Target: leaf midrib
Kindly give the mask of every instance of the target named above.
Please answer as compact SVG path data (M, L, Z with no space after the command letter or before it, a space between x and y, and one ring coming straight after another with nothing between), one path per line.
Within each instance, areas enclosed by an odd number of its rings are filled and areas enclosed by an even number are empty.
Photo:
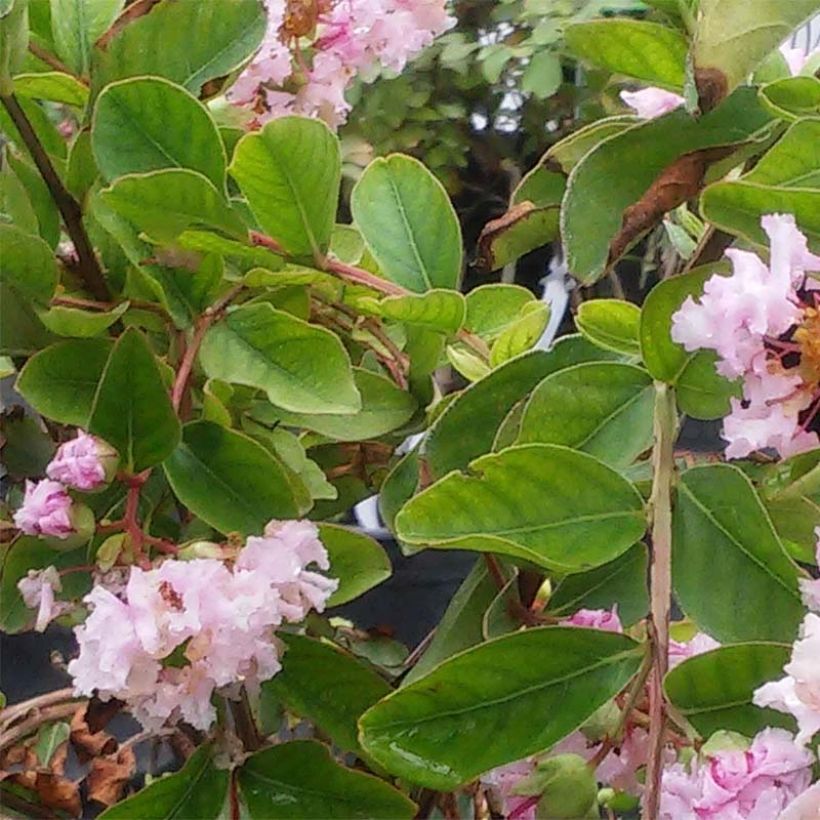
M425 263L422 258L413 233L401 195L394 179L392 170L388 165L386 169L389 185L408 239L409 245L413 253L419 271L428 289L432 289L433 285Z

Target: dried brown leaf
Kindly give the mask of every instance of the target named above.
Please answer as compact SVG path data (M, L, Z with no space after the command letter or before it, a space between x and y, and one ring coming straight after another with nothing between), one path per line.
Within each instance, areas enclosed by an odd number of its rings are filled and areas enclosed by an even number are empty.
M86 779L89 800L93 800L109 807L120 800L126 787L133 776L136 768L135 756L132 749L126 746L120 749L116 755L95 758L91 763L91 767Z
M90 759L102 755L110 754L117 750L118 744L115 738L100 729L107 724L108 720L101 722L99 715L92 712L92 701L86 706L82 706L77 710L72 718L70 739L81 762L85 762Z

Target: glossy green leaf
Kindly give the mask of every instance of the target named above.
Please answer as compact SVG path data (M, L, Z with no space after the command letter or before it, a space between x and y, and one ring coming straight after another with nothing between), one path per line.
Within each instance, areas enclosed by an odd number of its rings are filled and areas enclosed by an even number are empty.
M593 282L602 275L606 268L652 225L633 227L635 235L622 233L625 210L639 202L662 172L683 154L718 146L729 146L750 140L770 122L770 116L758 103L753 88L739 90L719 108L698 119L692 118L682 109L632 127L601 142L584 157L570 175L561 213L561 234L565 245L570 272L583 283Z
M276 697L288 711L308 720L326 733L335 744L345 751L359 752L357 721L364 712L391 691L389 684L370 666L331 643L297 635L282 635L286 650L282 660L282 670L274 677L262 685L264 690Z
M606 359L612 356L576 336L559 340L549 352L532 351L506 363L455 397L431 426L425 450L427 463L433 477L438 478L455 469L462 469L475 457L491 451L498 427L513 407L528 396L538 383L551 373L580 362Z
M16 389L34 409L49 419L66 424L86 428L98 386L113 346L108 339L88 339L58 342L31 357L21 371L16 384Z
M230 311L223 320L213 325L205 336L200 353L203 368L209 377L262 389L277 406L292 412L353 414L361 407L361 401L355 384L349 358L338 337L326 329L313 325L264 303L256 303Z
M768 247L768 239L760 224L761 216L771 213L792 213L800 227L815 243L820 242L820 134L820 119L805 119L794 123L780 140L764 155L751 171L736 180L716 183L706 188L700 200L704 216L719 227L763 247Z
M414 816L416 805L400 792L376 777L344 767L335 762L326 748L315 741L293 741L258 752L245 761L238 773L239 786L251 820L365 820L369 818L391 818L409 820Z
M14 92L20 96L60 103L80 108L84 107L88 99L88 87L71 75L56 71L39 73L27 73L19 74L14 77Z
M652 379L645 371L632 365L610 362L579 364L559 371L545 378L534 390L524 408L518 439L518 443L541 443L566 445L586 452L617 468L630 465L639 454L651 447L653 435L652 425L654 394Z
M455 334L464 324L466 313L466 303L464 297L456 291L440 289L434 289L421 294L410 294L402 296L389 296L379 301L373 299L359 300L364 307L385 318L420 326L449 334Z
M119 338L112 349L99 383L88 422L88 430L102 438L118 450L124 466L132 472L137 473L162 461L173 451L179 441L180 427L156 358L144 336L134 328L126 330Z
M595 710L619 692L637 670L643 650L627 637L595 630L548 627L507 635L463 652L370 709L360 720L362 745L376 761L395 774L426 787L446 791L467 782L489 769L545 750L582 724Z
M817 116L820 112L820 78L813 76L797 76L782 79L772 82L762 87L759 92L762 101L775 115L788 120L793 120L808 116Z
M791 0L785 3L780 0L756 0L752 3L742 0L700 0L697 25L691 52L695 79L701 99L708 107L743 82L751 71L801 24L819 10L817 0Z
M339 579L339 585L328 601L328 606L338 606L353 600L392 576L392 567L388 556L384 549L376 540L357 531L340 525L325 523L319 523L320 538L328 553L331 567L327 572L328 576Z
M263 231L277 240L289 254L299 257L319 257L327 251L335 221L341 173L341 156L338 140L322 121L298 117L282 117L267 124L262 131L249 134L241 139L235 150L229 173L236 179Z
M522 354L532 348L541 337L548 323L550 314L550 307L546 302L534 301L523 306L517 319L509 325L498 335L491 348L490 363L492 367L496 367Z
M200 820L215 820L220 817L227 797L230 774L228 770L216 768L211 757L211 749L206 744L197 749L180 771L158 778L135 795L110 807L99 816L105 820L189 820L193 818Z
M523 307L535 300L535 296L527 289L521 286L510 284L487 284L471 290L466 297L467 310L465 324L468 330L488 340L494 339L508 326L518 318Z
M790 655L790 646L776 643L745 643L722 647L687 659L670 671L663 682L667 695L677 711L691 723L704 739L717 731L733 731L750 737L767 727L779 726L794 731L794 719L772 709L754 706L752 702L754 691L765 683L780 678Z
M87 75L89 71L92 45L109 27L123 7L123 0L50 0L52 29L52 35L57 54L76 75Z
M94 94L115 80L144 75L157 75L177 83L198 97L205 83L230 75L252 56L262 41L266 27L265 8L259 0L208 0L208 2L162 2L151 8L150 12L130 21L107 43L97 45L94 50L92 76Z
M511 447L499 453L482 456L470 463L468 473L453 472L412 498L396 517L397 536L407 543L447 549L459 548L498 553L528 560L540 566L564 572L579 572L614 559L638 540L645 530L643 507L639 494L631 484L598 460L586 454L555 445L533 444Z
M100 192L102 202L133 223L136 227L161 241L173 239L185 230L198 227L215 228L237 237L245 235L245 228L238 214L231 208L221 192L202 174L187 169L177 168L119 177L110 187Z
M462 651L483 642L482 625L484 615L498 593L498 588L494 580L489 574L485 560L480 556L472 569L456 591L437 626L431 642L420 658L403 679L401 686L405 686L423 677L442 662Z
M536 98L541 100L546 99L557 92L563 81L563 73L561 59L558 55L550 51L535 51L521 77L521 90L526 93L532 93Z
M797 584L800 572L784 551L765 510L748 478L736 468L725 464L697 467L685 472L680 480L673 518L673 577L676 596L682 609L698 627L721 642L768 640L792 642L804 613Z
M640 355L639 328L641 312L637 306L629 302L616 299L596 299L581 303L575 318L577 328L587 339L601 347L630 356Z
M416 409L416 402L412 395L400 389L387 377L364 369L354 368L353 373L356 389L361 398L361 408L353 413L293 413L268 405L257 405L252 412L253 417L265 423L281 422L290 426L307 428L330 438L342 441L359 441L378 437L399 428L411 418Z
M56 551L43 540L35 537L21 536L4 550L0 567L0 628L6 634L14 634L31 627L37 617L37 611L27 607L16 584L31 570L44 569L52 564L59 569L80 566L86 562L86 547L70 551ZM56 598L63 599L80 598L90 590L92 577L86 572L72 572L65 575L61 581L64 590Z
M58 276L56 263L50 247L41 239L11 225L0 223L0 257L2 261L0 268L0 283L14 290L22 299L42 305L47 304L54 293L57 283Z
M200 421L185 426L180 444L164 463L166 475L177 497L200 518L222 533L260 534L267 522L274 518L285 519L298 517L298 507L287 473L281 463L263 446L247 436L212 422ZM252 483L248 476L254 476Z
M462 245L460 225L447 193L439 181L419 161L404 155L397 154L372 161L356 184L351 197L351 208L355 221L384 276L407 289L420 293L435 288L457 289L461 277L462 259Z
M224 189L226 161L224 149L216 127L206 108L184 88L160 77L140 77L113 83L105 88L96 100L92 126L92 144L98 166L104 178L110 181L127 174L140 173L170 168L185 168L202 173L219 190Z
M39 318L50 331L58 335L80 338L88 338L100 335L118 320L129 306L129 302L123 302L115 308L109 311L94 312L65 306L54 306L47 310L38 311Z
M581 609L610 609L617 604L619 618L624 626L628 626L645 617L648 611L649 604L646 580L648 559L646 546L639 542L616 559L587 572L566 576L559 580L549 600L549 613L561 616L569 616Z
M711 351L700 351L693 356L678 379L676 393L677 404L681 411L692 418L704 420L721 418L727 415L730 409L730 398L740 396L742 386L737 382L730 382L718 374L716 369L717 355Z
M485 378L492 370L486 359L486 357L462 342L456 342L451 344L447 344L444 351L447 359L456 372L469 382L476 382Z
M619 115L598 120L575 131L553 145L549 149L540 161L537 167L526 176L531 176L539 169L547 170L552 166L556 164L568 175L584 156L603 141L642 122L639 118L631 115Z
M565 32L566 43L570 50L584 61L613 73L636 78L650 85L678 89L683 88L685 64L688 48L687 39L679 32L669 27L648 21L612 18L604 20L594 20L571 25Z

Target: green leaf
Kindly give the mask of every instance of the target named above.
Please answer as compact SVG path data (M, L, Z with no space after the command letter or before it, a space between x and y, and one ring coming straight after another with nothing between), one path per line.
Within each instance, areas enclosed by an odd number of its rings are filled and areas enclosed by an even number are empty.
M291 413L279 407L262 404L255 406L251 414L257 420L268 424L280 422L293 427L304 427L325 436L342 441L358 441L377 438L402 426L413 416L417 405L413 396L397 387L390 379L377 373L354 367L353 372L356 391L361 397L361 408L353 413Z
M329 736L332 741L344 751L359 752L357 720L366 710L390 692L392 688L374 669L331 643L296 635L281 635L286 647L282 662L282 670L273 678L262 685L263 689L277 698L288 711L308 720Z
M638 203L665 170L683 154L719 146L729 146L749 141L770 122L770 116L758 103L753 88L739 90L719 108L698 119L692 118L682 109L632 127L603 141L586 154L570 175L561 213L562 226L561 231L567 253L567 263L572 274L585 284L593 282L655 222L635 222L627 232L624 228L624 211Z
M641 311L636 305L622 300L614 299L595 299L581 304L576 315L576 325L579 331L594 344L609 350L631 356L640 355L639 328Z
M319 523L320 538L328 552L330 563L328 575L339 580L339 585L328 601L328 606L338 606L353 600L392 576L392 567L387 553L377 541L355 530L334 524Z
M185 230L196 227L215 228L237 237L245 236L245 228L238 214L230 207L223 194L218 191L209 180L200 173L186 169L176 168L120 177L108 188L101 191L99 195L103 203L119 213L143 231L161 241L173 239Z
M362 406L348 356L338 337L326 329L312 325L285 312L276 310L270 304L258 303L240 307L229 312L223 320L213 325L206 334L199 354L203 368L209 377L266 390L271 402L284 409L298 413L354 413Z
M498 593L498 589L493 579L488 572L486 562L480 557L455 593L437 626L432 640L418 661L403 679L401 686L405 686L426 675L443 661L464 650L483 642L482 625L484 615Z
M34 166L12 151L7 151L6 156L9 166L25 188L37 217L39 225L39 233L52 249L56 248L60 237L61 229L59 213L49 190L39 173Z
M391 818L411 820L417 807L403 794L376 777L346 768L335 762L326 748L315 741L292 741L258 752L247 759L238 772L238 780L251 820L348 820L372 818Z
M81 338L88 338L100 335L118 320L121 315L128 309L129 303L123 302L113 309L109 311L94 312L65 306L54 306L47 310L38 310L38 317L49 330L57 335Z
M61 341L32 356L20 372L15 388L34 409L49 419L66 424L82 427L87 427L98 385L114 345L107 339Z
M91 135L89 130L85 129L78 133L70 148L65 180L66 187L77 200L84 203L90 191L97 181L99 176L98 169L93 154L91 144Z
M338 140L322 121L298 117L282 117L267 124L261 132L248 134L241 139L235 150L230 172L238 183L263 231L277 240L288 253L294 256L319 258L327 251L334 226L341 175L341 154Z
M624 626L629 626L646 616L649 606L647 586L647 549L642 543L638 543L616 559L587 572L567 576L559 580L549 601L549 613L561 616L568 616L583 608L590 609L610 609L617 604L619 617Z
M779 0L756 0L752 3L742 0L700 0L697 25L691 52L695 80L703 107L710 108L719 100L741 83L768 54L788 37L805 20L811 17L818 9L817 0L794 0L784 3Z
M0 268L0 283L14 290L21 299L43 305L47 304L53 295L57 285L58 275L56 263L50 247L43 240L9 224L0 223L0 254L2 261Z
M35 100L23 97L18 100L42 146L51 157L62 160L67 156L66 142L41 105ZM30 157L28 147L4 107L0 107L0 129L9 140L23 153ZM3 54L0 53L0 62Z
M281 257L262 247L251 246L246 243L224 237L218 234L207 231L186 230L175 239L176 244L185 249L200 251L204 253L218 254L227 258L239 260L247 264L242 267L258 266L265 269L264 273L270 274L281 269L285 263ZM255 271L251 270L246 274L246 278L250 278ZM317 277L323 275L316 271ZM248 282L249 286L254 286L252 282Z
M524 408L518 439L519 443L561 444L589 453L615 468L629 466L638 455L651 447L653 436L653 385L651 377L643 370L632 365L610 362L579 364L562 370L547 377L536 387Z
M420 293L435 288L457 289L461 275L463 253L460 227L455 211L443 186L419 161L405 155L395 154L388 157L376 159L368 166L354 188L351 197L351 207L354 219L384 276L412 291Z
M550 147L537 166L527 176L533 175L538 171L548 171L551 165L557 164L565 174L569 174L585 155L605 140L630 128L642 122L639 118L629 115L620 115L601 119L589 124L570 134Z
M552 52L545 50L534 53L521 78L521 91L534 94L537 99L546 99L554 94L560 87L563 80L562 64L559 56Z
M92 77L94 94L115 80L142 75L158 75L181 85L198 97L205 83L231 75L251 57L262 42L266 27L266 12L259 0L209 0L205 3L191 2L170 2L166 0L151 8L150 13L130 21L107 43L98 45L94 48Z
M642 80L651 85L675 89L683 88L688 43L683 34L669 27L648 21L613 18L577 23L568 27L565 33L565 38L568 48L583 60L611 72Z
M471 290L466 297L466 316L465 325L468 330L487 340L493 340L520 316L523 306L535 301L535 296L527 289L521 286L512 284L487 284Z
M89 431L99 436L118 450L124 465L131 472L137 473L162 461L174 450L180 438L180 425L173 408L156 358L144 336L137 329L130 328L115 343L99 383L88 423Z
M805 119L794 123L780 140L765 154L750 172L733 181L715 183L705 190L701 199L701 206L704 217L726 231L742 237L759 246L768 247L768 240L760 225L761 216L771 213L790 213L794 215L799 226L816 244L820 240L820 119Z
M56 71L50 71L41 73L27 73L19 74L14 77L14 90L17 95L37 99L50 101L82 108L87 104L89 89L74 77L68 74Z
M21 536L5 549L2 559L2 569L0 573L0 627L6 634L15 634L28 628L33 624L37 614L35 610L27 607L17 587L18 582L27 575L28 570L44 569L53 564L58 570L83 565L87 560L85 547L67 552L55 550L43 540L35 537ZM91 576L84 572L71 572L62 577L63 591L56 597L63 599L79 598L88 592L91 586Z
M225 151L217 129L206 108L184 88L160 77L141 77L112 83L103 90L95 104L92 126L92 143L99 170L108 182L124 175L171 168L185 168L199 172L211 181L218 190L224 190L226 162Z
M502 331L492 345L490 357L490 363L492 367L497 367L507 361L512 359L533 347L543 334L549 320L550 308L546 302L534 301L523 306L519 318Z
M692 418L706 420L725 417L730 409L730 397L740 397L741 387L739 382L731 382L718 374L716 369L717 357L712 351L700 351L693 356L680 376L677 382L676 398L679 409Z
M640 665L642 649L625 636L593 630L551 627L533 629L501 637L459 654L414 683L397 691L369 710L360 720L362 745L374 759L394 774L430 788L447 792L492 768L545 750L570 733L625 686Z
M578 337L567 337L558 341L549 352L531 351L506 363L456 396L432 425L427 440L425 452L427 463L433 477L438 478L455 469L463 469L475 457L491 451L497 430L512 408L528 395L540 381L553 372L580 362L601 360L613 357Z
M92 45L109 27L119 13L124 0L50 0L53 39L57 54L75 74L86 76L89 72Z
M20 69L26 58L29 35L28 4L27 0L4 0L0 5L0 93L6 94L11 92L13 88L12 78Z
M44 725L39 731L34 746L34 750L40 765L43 767L48 767L52 757L57 750L59 746L66 742L70 737L70 724L63 722Z
M397 536L407 543L446 549L468 549L503 554L531 561L536 565L564 572L579 572L604 563L623 553L642 536L645 526L642 501L634 486L592 456L554 445L531 444L512 447L499 453L482 456L470 463L468 473L453 472L411 499L396 517Z
M40 421L35 417L8 413L0 416L0 434L3 440L3 465L7 474L13 479L28 478L39 478L43 476L49 463L53 458L56 447Z
M216 769L211 758L211 749L206 745L199 747L178 772L158 778L135 795L110 807L99 816L105 820L187 820L191 818L199 820L215 820L220 817L227 794L230 774L227 769Z
M731 646L724 646L686 660L669 672L664 681L667 696L678 712L691 723L704 739L718 731L733 731L750 737L767 727L777 726L794 731L794 719L772 709L756 707L752 702L754 691L766 682L779 678L790 657L790 646L776 643L745 643Z
M247 436L209 421L199 421L186 425L183 430L182 441L164 463L165 471L174 493L194 514L223 534L234 532L257 535L262 532L266 523L272 519L288 519L298 517L298 507L286 472L277 459L263 446Z
M804 613L797 584L800 572L795 564L788 558L765 510L748 478L736 468L725 464L696 467L681 476L673 518L673 579L677 598L683 611L704 631L721 642L764 640L792 642Z
M464 343L457 342L445 346L445 354L448 361L456 371L469 382L476 382L486 377L492 370L485 357Z
M807 116L817 116L820 112L820 78L813 76L796 76L782 79L772 82L762 87L759 92L762 103L772 111L776 116L789 120L795 120Z
M464 324L466 313L466 303L464 297L456 291L440 289L434 289L422 294L411 294L400 296L389 296L379 301L368 298L359 300L358 305L385 318L425 327L452 335L456 333Z

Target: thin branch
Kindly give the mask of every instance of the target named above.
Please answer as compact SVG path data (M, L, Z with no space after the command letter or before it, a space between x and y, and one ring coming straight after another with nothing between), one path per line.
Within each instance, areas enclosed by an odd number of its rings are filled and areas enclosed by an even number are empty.
M103 312L107 312L116 308L122 303L98 301L69 296L55 296L50 300L52 305L83 309L95 310ZM159 304L143 300L133 299L125 300L130 308L154 312L167 321L171 319L166 310Z
M78 203L66 188L36 134L26 114L14 94L0 96L0 100L17 128L53 198L62 216L67 231L74 245L79 261L78 271L88 291L99 301L109 301L111 294L82 221L82 211Z
M6 748L37 730L42 724L54 721L58 721L71 716L76 712L78 705L77 701L68 703L63 703L41 709L29 718L15 725L0 735L0 749Z
M33 41L29 41L28 50L36 57L57 71L72 76L84 85L88 86L88 82L86 79L73 74L72 70L65 64L59 60L56 56Z
M663 680L668 668L669 622L671 603L671 495L675 468L674 447L677 429L674 389L663 383L655 382L653 482L650 504L652 520L652 550L650 572L650 618L648 623L653 663L649 681L649 747L646 783L646 817L657 818L659 810L665 738L666 708L664 701Z
M73 687L67 687L62 689L56 690L7 707L0 712L0 722L4 727L9 725L18 719L30 713L40 709L70 700L75 700Z
M227 700L234 723L234 729L248 752L256 751L264 744L255 722L246 690L243 686L240 693L240 700Z

